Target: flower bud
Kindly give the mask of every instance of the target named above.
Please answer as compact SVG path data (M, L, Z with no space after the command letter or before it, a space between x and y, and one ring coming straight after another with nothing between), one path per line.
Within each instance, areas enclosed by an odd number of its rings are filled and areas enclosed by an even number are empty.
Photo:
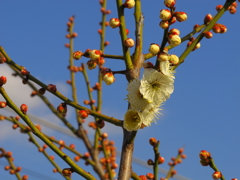
M62 175L66 177L70 177L73 172L72 168L64 168L62 171Z
M193 27L193 31L194 29L195 31L199 32L200 30L197 31L197 28L201 27L200 26L199 24L195 24Z
M154 175L151 173L147 173L146 175L147 179L154 179Z
M73 57L75 60L79 60L83 55L84 54L80 51L77 51L73 53Z
M213 18L211 14L207 14L204 19L204 24L206 24L210 23L210 22Z
M167 29L169 26L169 22L167 21L162 21L164 20L160 21L159 26L163 29Z
M236 12L237 11L235 6L230 6L229 12L232 14L235 14Z
M174 35L170 34L168 37L169 44L173 47L177 46L181 43L181 39L178 35Z
M61 103L57 108L58 114L59 112L62 116L66 116L67 111L67 107L66 103Z
M95 60L99 59L102 55L102 51L100 50L92 50L90 53L90 58L91 60Z
M29 176L28 178L28 175L23 175L21 180L28 180Z
M160 19L161 19L165 21L169 20L172 16L171 13L171 11L167 9L162 9L160 12L160 17L159 15Z
M120 20L117 18L111 18L109 22L109 26L113 28L115 28L119 26L120 26Z
M7 106L7 102L0 101L0 108L5 108Z
M160 46L158 44L152 43L149 48L148 50L152 55L156 55L159 51L160 50Z
M94 60L89 60L87 63L89 71L90 70L95 69L97 66L97 62Z
M200 159L200 162L202 166L208 166L210 162L210 160L208 159Z
M103 66L105 62L105 59L102 57L101 57L97 60L96 61L96 62L98 66Z
M148 159L147 164L150 165L154 165L154 163L152 159Z
M126 0L124 4L125 7L129 9L133 8L135 5L135 0Z
M180 31L177 29L172 29L167 33L169 34L176 35L180 35Z
M220 29L221 29L220 33L224 33L227 32L227 27L225 25L219 24L220 25Z
M40 95L44 95L44 94L46 90L44 88L40 88L38 91L39 96Z
M220 179L222 176L221 172L217 171L212 174L213 179Z
M164 0L164 2L165 6L169 8L173 8L176 3L176 0Z
M148 180L146 176L145 175L141 175L138 177L142 180Z
M30 72L25 69L22 69L21 71L21 75L26 76L30 74Z
M105 122L102 120L97 120L96 123L97 127L101 129L105 126Z
M223 7L223 5L217 5L216 8L217 11L220 11Z
M101 72L102 76L102 80L108 85L110 85L115 82L115 78L112 72L111 71L109 72Z
M156 138L153 138L153 137L149 139L149 141L150 145L155 146L156 146L157 142Z
M54 92L53 93L57 91L56 85L50 84L47 86L47 90L50 92Z
M159 157L158 160L158 164L163 164L165 161L166 160L162 157Z
M187 19L187 14L184 12L178 12L178 11L174 13L175 18L176 16L177 21L182 22L182 21L186 21Z
M135 43L133 39L129 38L128 38L124 41L124 45L129 48L133 47Z
M20 111L21 110L23 114L27 114L26 113L28 109L28 106L26 104L22 104L20 107Z
M168 61L169 59L169 55L167 53L163 52L162 52L158 54L157 59L159 61Z
M204 37L206 37L208 39L212 38L213 35L212 32L208 31L204 32L203 33Z
M204 150L202 150L201 152L200 150L199 157L202 159L206 159L210 157L211 155L208 151Z
M200 42L198 42L194 48L193 51L200 48L201 46Z
M0 86L3 86L1 85L6 84L7 80L8 79L4 76L1 76L0 79Z
M220 33L221 32L221 28L217 25L219 24L215 24L212 29L214 33Z
M175 65L177 65L179 63L179 59L178 56L177 56L173 54L169 56L169 62Z
M79 110L78 112L79 116L83 119L86 119L88 116L89 114L90 113L85 110Z

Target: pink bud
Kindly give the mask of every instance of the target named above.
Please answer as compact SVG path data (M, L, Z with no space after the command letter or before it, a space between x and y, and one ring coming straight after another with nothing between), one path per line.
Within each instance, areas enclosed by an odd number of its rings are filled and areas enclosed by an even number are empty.
M21 110L23 114L27 114L26 113L28 109L28 106L26 104L22 104L20 107L20 111Z

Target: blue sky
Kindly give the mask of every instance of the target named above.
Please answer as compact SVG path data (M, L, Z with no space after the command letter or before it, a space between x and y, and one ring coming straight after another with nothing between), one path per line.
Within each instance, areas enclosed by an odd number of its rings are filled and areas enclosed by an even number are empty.
M226 179L240 178L239 165L240 159L239 130L240 126L239 103L240 97L239 93L240 89L239 77L240 57L239 44L240 18L239 11L234 16L228 12L218 22L227 26L228 30L226 34L213 34L213 39L202 39L201 48L191 53L182 65L177 69L174 92L170 98L163 107L162 115L157 123L138 132L135 144L134 156L146 161L154 155L151 147L148 143L149 138L154 137L161 141L160 150L161 154L168 162L172 156L176 156L178 148L184 147L188 158L175 168L180 174L191 179L211 179L212 170L208 167L202 167L199 162L198 154L202 149L210 151L218 167L223 173ZM98 1L35 1L25 0L23 1L0 1L1 11L0 45L4 47L9 56L17 63L27 68L32 74L46 84L56 84L60 92L70 98L71 94L70 88L65 82L69 79L68 64L68 51L63 45L69 41L65 38L66 30L66 24L70 16L75 15L75 31L79 35L74 41L74 50L99 49L100 39L97 32L101 18L100 7ZM17 131L13 131L9 122L1 122L0 129L0 147L4 147L8 151L13 151L16 164L57 179L61 176L51 173L53 167L37 150L34 146L28 143L26 135L22 135ZM18 105L26 102L29 106L29 113L42 117L48 121L62 125L44 106L38 98L28 98L31 91L21 83L19 79L11 78L10 71L6 65L0 65L0 75L6 75L9 79L6 89ZM181 37L190 32L194 24L201 24L206 14L216 15L215 5L224 4L224 0L192 0L177 1L177 11L185 11L188 15L188 21L180 23L175 23L172 27L181 30ZM127 94L127 80L121 75L116 75L116 82L110 86L103 85L103 113L122 119L127 108L127 103L125 99ZM164 8L163 0L142 1L142 10L144 14L144 40L143 53L147 53L149 45L153 43L161 44L163 30L158 25L160 21L159 16L159 11ZM105 53L118 55L122 54L119 30L107 27L106 41L110 41L110 45L106 48ZM111 139L115 140L117 148L121 149L122 132L111 124L102 130L108 132ZM43 128L45 132L65 140L69 144L74 142L82 154L86 151L82 146L82 142L51 130ZM76 73L78 92L80 104L87 97L84 83L81 73ZM134 26L133 9L125 11L127 27L130 31L128 37L134 38ZM106 59L106 66L114 70L122 70L126 67L121 60ZM113 12L107 16L107 20L117 16L115 1L109 1L107 7ZM4 159L0 159L0 176L10 180L16 178L3 170ZM171 50L170 53L180 55L184 51L187 41ZM147 174L149 170L134 164L132 169L139 174ZM98 70L89 71L91 86L97 81L96 75ZM73 109L69 107L68 120L76 125ZM56 106L62 102L48 93L51 102ZM57 160L62 169L67 166L61 159ZM86 57L74 63L79 64L87 61ZM40 179L35 176L29 174L30 179ZM167 162L160 167L168 168ZM155 62L155 58L151 58L150 62ZM7 112L1 109L0 114ZM73 180L79 177L74 175ZM91 168L86 169L91 172ZM83 166L82 162L78 163Z

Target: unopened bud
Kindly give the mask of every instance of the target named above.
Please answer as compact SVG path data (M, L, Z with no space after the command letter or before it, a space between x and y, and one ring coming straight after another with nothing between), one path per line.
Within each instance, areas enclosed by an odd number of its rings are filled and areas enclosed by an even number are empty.
M83 53L81 51L77 51L73 53L73 58L76 60L78 60L82 57Z
M115 28L119 26L120 26L120 20L117 18L111 18L109 22L109 26L113 28Z
M222 176L221 172L217 171L212 174L213 179L220 179Z
M204 32L203 33L204 37L206 37L208 39L212 38L213 35L212 32L208 31Z
M125 7L129 9L133 8L135 5L135 0L126 0L124 4Z
M166 21L170 19L172 17L171 12L170 10L166 9L162 9L160 12L160 17L159 15L160 19L163 19L161 20Z
M173 47L177 46L181 43L181 39L178 35L174 35L170 34L168 37L169 44Z
M129 38L128 38L124 41L124 45L129 48L133 47L135 43L133 39Z
M50 92L54 92L53 93L57 91L56 85L50 84L47 86L47 90Z
M7 106L7 102L0 101L0 108L5 108Z
M1 85L6 84L7 80L8 79L4 76L1 76L0 79L0 86L3 86Z
M92 50L90 53L90 58L91 60L95 60L99 59L102 55L102 51L100 50Z
M152 43L149 48L148 50L151 54L155 55L159 52L160 48L160 46L158 44Z
M169 56L169 62L175 65L177 65L179 63L179 59L178 56L177 56L173 54Z
M187 14L184 12L175 12L174 15L176 17L177 21L182 22L182 21L186 21L187 19Z
M89 71L90 70L95 69L97 66L97 62L94 60L89 60L87 63Z
M86 119L88 117L89 113L85 110L79 110L78 112L79 116L83 119Z
M176 0L164 0L164 2L165 6L169 8L173 8L176 3Z
M206 24L210 23L210 22L213 18L211 14L207 14L204 19L204 24Z
M22 104L20 107L20 111L21 110L23 114L27 114L26 113L28 109L28 106L26 104Z
M162 21L164 20L160 21L159 26L163 29L167 29L169 26L169 22L167 21Z

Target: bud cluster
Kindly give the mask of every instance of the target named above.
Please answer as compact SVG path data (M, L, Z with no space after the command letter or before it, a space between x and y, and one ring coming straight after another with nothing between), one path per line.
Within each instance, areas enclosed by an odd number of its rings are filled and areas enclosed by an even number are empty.
M104 157L100 159L100 162L102 166L105 171L104 177L107 179L109 179L109 173L107 169L107 167L109 164L113 172L111 172L114 177L116 174L115 169L119 168L118 167L118 164L116 162L116 147L114 145L114 141L110 141L107 139L108 135L107 133L103 133L99 139L100 142L98 148L99 151L103 151L104 148L105 150L106 156L107 158Z
M211 156L210 152L206 151L207 150L202 150L202 152L201 150L199 154L200 160L200 162L202 166L208 166L210 164Z

